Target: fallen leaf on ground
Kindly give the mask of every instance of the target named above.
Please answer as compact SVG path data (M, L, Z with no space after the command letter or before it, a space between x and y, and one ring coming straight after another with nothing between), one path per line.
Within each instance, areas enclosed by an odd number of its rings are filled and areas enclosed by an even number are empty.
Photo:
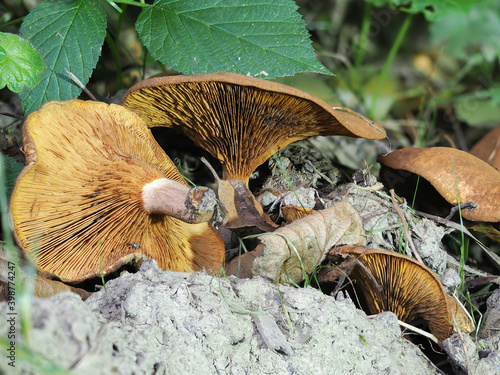
M461 213L464 218L475 221L500 222L500 172L490 165L469 153L455 149L443 147L432 147L430 148L407 148L395 151L378 159L385 168L381 169L381 178L388 187L393 188L399 183L403 182L410 176L409 172L419 175L430 183L446 201L453 205L463 204L469 202L473 202L478 206L462 209ZM397 171L402 169L403 173Z
M4 244L0 242L0 301L8 301L10 296L12 296L13 289L19 280L22 282L27 283L29 277L22 268L17 265L17 264L6 259L6 250ZM36 273L35 277L33 294L37 297L49 297L59 292L67 291L71 291L79 295L84 300L92 294L83 289L70 286L59 281L48 279Z
M273 283L299 284L305 280L321 263L330 249L335 245L346 244L364 245L366 240L361 220L357 211L346 201L341 201L328 208L307 216L278 229L274 232L262 234L258 238L260 243L254 251L246 253L240 259L236 258L227 266L226 273L245 277L260 276L270 279ZM240 272L245 271L251 270L251 273Z
M500 126L488 132L483 138L482 138L470 149L470 153L475 156L491 165L500 171Z

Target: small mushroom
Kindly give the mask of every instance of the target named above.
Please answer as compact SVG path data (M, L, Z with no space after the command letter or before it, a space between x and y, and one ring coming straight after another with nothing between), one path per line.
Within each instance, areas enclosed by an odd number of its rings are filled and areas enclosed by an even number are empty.
M500 126L488 132L486 135L485 135L471 148L470 153L475 156L493 166L498 170L500 170Z
M381 178L390 188L394 188L398 183L403 181L412 173L419 175L430 183L448 203L455 205L467 203L474 203L470 207L461 209L462 216L468 220L475 221L496 222L500 221L500 172L490 165L467 152L451 148L438 147L430 148L407 148L395 151L377 159L384 167L381 171ZM402 174L398 171L407 171Z
M218 196L229 212L225 227L234 227L241 212L238 206L242 206L246 211L255 211L257 215L262 215L262 209L257 201L251 201L252 209L238 201L242 199L238 192L251 196L247 185L251 173L271 156L292 142L318 135L339 135L372 139L383 139L386 135L382 127L349 109L330 105L322 100L295 88L269 81L232 73L216 73L202 75L153 77L137 84L128 91L122 101L123 105L137 113L147 122L150 127L159 126L178 128L197 144L222 163L223 180L228 181ZM235 190L237 194L228 191Z
M467 332L471 332L474 328L472 323L463 309L455 300L446 294L441 283L431 270L422 264L404 255L388 251L356 246L341 246L330 251L326 258L326 264L341 268L346 255L356 258L359 262L353 267L350 263L348 268L352 268L350 279L354 280L355 286L363 293L370 313L375 314L385 311L390 311L396 314L401 321L410 322L420 319L425 320L432 334L441 342L447 339L457 327ZM320 279L333 268L323 267L319 274Z
M307 216L316 212L316 210L311 209L303 207L295 206L283 206L279 209L281 210L281 214L284 220L289 223L293 222L293 221L301 219Z
M11 198L11 217L17 243L36 263L40 271L68 282L78 282L88 278L110 273L126 263L147 258L154 258L162 268L179 271L191 271L203 268L217 270L222 266L224 250L220 237L208 223L189 224L171 215L197 222L209 219L214 210L199 208L190 211L193 205L206 203L206 190L190 190L175 166L154 139L150 131L140 117L122 106L75 100L67 102L49 102L29 116L23 126L23 139L27 165L17 179ZM195 216L201 211L201 216L193 219L193 211Z

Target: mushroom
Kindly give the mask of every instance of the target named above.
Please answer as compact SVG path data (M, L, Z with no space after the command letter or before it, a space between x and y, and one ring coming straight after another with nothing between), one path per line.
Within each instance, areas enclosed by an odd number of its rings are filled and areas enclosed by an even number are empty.
M23 127L23 139L27 165L18 176L11 198L11 218L16 241L26 254L34 260L41 272L68 282L77 282L117 270L123 264L148 258L156 259L160 268L181 271L207 269L218 270L222 265L224 250L222 241L214 229L207 223L190 224L171 216L175 215L188 220L193 219L191 213L205 210L199 207L191 211L185 205L206 203L206 190L190 190L173 163L156 142L146 124L134 113L121 106L75 100L66 102L49 102L27 118ZM213 213L211 208L192 221L206 220Z
M346 267L351 268L350 278L354 281L355 286L365 297L366 303L371 314L377 314L384 311L390 311L396 314L399 320L406 322L411 322L421 318L427 322L430 332L441 342L447 339L453 332L456 327L470 333L474 327L463 308L452 298L446 294L441 283L431 270L422 264L404 255L388 251L356 246L341 246L331 250L327 256L324 264L335 267L323 267L320 272L319 279L325 279L325 275L331 270L337 275L336 269L342 269L342 263L348 255L357 259L356 265L352 268L352 263Z
M254 170L271 156L292 142L318 135L339 135L372 139L382 139L387 135L381 126L346 108L330 105L320 99L294 88L273 82L233 73L216 73L202 75L153 77L137 84L128 91L122 101L124 106L139 114L152 127L158 126L178 128L200 147L207 151L222 164L224 186L219 186L219 197L228 211L225 227L238 227L241 223L241 211L254 211L255 218L263 214L260 204L254 199L249 203L241 204L242 196L253 197L248 188L249 177Z
M419 175L430 183L449 204L456 205L471 202L471 207L461 209L461 213L464 218L473 221L500 222L500 172L490 165L467 152L455 149L442 147L433 147L431 148L407 148L395 151L377 159L385 168L381 169L380 175L385 184L393 189L400 182L404 182L411 173Z
M500 126L488 132L486 135L485 135L471 148L470 153L475 156L493 166L498 170L500 170Z
M298 206L283 206L279 209L281 210L281 215L286 222L289 223L293 222L293 221L301 219L307 216L316 212L316 210Z

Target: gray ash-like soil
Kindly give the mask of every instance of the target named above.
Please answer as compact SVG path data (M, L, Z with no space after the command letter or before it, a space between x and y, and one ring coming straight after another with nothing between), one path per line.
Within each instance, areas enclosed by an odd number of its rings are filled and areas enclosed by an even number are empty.
M31 348L37 355L25 351L21 341L17 342L16 368L8 367L5 360L0 361L0 374L40 374L40 368L54 366L70 370L75 374L374 374L435 374L440 373L415 344L403 338L395 315L388 312L369 318L341 293L336 299L310 287L301 289L285 285L276 286L259 277L250 280L218 277L200 273L178 273L159 270L155 261L147 261L135 275L127 273L107 283L106 289L95 293L85 302L71 292L60 293L49 299L34 299L32 307L32 327L29 334ZM498 332L491 332L490 341L482 341L482 345L489 345L487 358L480 359L475 344L468 340L471 374L495 374L500 367L498 352ZM462 343L449 343L451 351L463 350ZM0 323L0 332L5 333L9 326L4 318ZM6 317L7 304L2 303L0 309ZM457 357L457 369L462 360Z

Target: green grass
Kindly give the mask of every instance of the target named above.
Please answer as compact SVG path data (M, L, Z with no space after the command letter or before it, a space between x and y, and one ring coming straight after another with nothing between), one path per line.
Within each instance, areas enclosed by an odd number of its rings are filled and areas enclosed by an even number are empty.
M100 239L98 242L99 247L100 261L100 270L101 278L103 286L105 293L107 293L106 285L104 276L103 263L103 258L102 243Z
M281 304L286 317L286 319L292 333L294 333L295 332L294 327L289 314L288 311L288 310L284 301L283 298L279 285L278 284L277 288L280 299Z

